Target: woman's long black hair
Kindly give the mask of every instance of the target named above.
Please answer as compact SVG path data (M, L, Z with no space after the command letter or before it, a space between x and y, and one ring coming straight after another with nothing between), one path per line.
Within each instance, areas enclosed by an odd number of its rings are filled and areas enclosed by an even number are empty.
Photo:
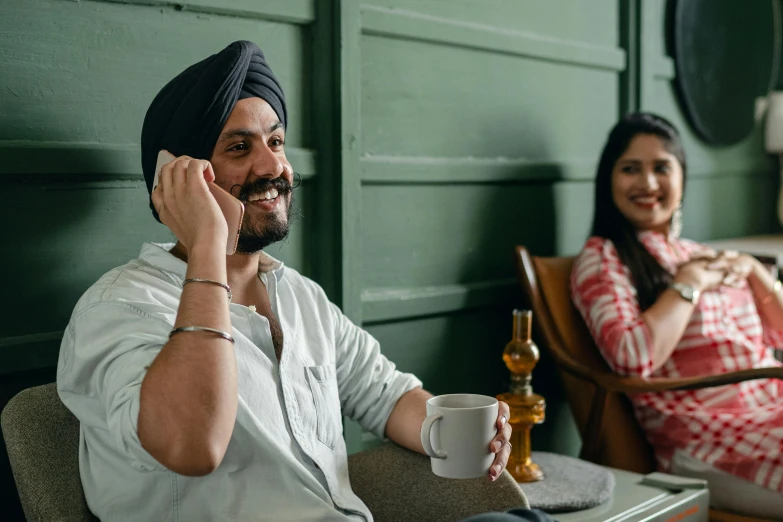
M671 123L662 117L649 113L636 112L624 116L612 129L602 152L597 171L595 186L595 211L591 235L611 240L616 248L620 259L629 269L636 288L638 301L642 311L648 309L672 281L672 277L649 252L638 239L636 229L621 213L615 203L612 193L612 174L617 161L627 149L633 138L641 134L653 135L659 138L666 150L678 160L682 168L684 193L686 174L686 159L679 134Z

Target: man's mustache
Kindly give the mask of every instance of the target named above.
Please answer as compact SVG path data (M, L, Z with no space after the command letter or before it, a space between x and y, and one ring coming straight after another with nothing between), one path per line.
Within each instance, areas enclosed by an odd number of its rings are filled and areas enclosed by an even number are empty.
M288 195L293 191L294 187L283 177L281 176L273 179L259 178L242 186L238 185L234 185L231 190L233 196L237 187L240 189L236 197L241 201L246 202L253 194L263 194L272 189L276 189L279 195Z

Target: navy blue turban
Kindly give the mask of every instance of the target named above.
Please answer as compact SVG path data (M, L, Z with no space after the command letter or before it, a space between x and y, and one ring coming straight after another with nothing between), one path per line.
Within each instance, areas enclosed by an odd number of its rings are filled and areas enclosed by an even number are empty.
M186 155L200 159L211 159L215 144L230 114L238 100L257 96L266 101L276 113L284 127L288 124L285 100L282 88L269 67L260 48L254 43L247 41L236 41L221 51L189 67L165 85L154 99L145 116L141 138L142 167L148 191L151 191L158 152L162 149L166 149L176 156ZM156 219L160 220L150 200L150 207Z

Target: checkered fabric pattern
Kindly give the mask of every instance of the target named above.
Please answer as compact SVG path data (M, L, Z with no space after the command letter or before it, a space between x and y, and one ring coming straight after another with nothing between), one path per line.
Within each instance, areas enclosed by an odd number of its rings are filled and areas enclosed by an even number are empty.
M683 377L718 374L737 370L781 365L773 356L773 349L783 349L783 331L764 325L757 310L753 293L747 283L738 288L722 286L717 290L704 292L675 351L662 367L653 371L650 355L651 331L642 317L629 269L620 261L612 241L594 236L588 240L573 269L571 283L573 300L590 330L603 356L615 373L639 377ZM712 466L773 490L783 492L783 380L765 379L700 390L636 394L631 396L637 417L653 445L660 468L667 471L675 450L679 449ZM661 233L645 232L639 235L640 241L668 272L675 273L676 267L707 247L688 240L670 240Z

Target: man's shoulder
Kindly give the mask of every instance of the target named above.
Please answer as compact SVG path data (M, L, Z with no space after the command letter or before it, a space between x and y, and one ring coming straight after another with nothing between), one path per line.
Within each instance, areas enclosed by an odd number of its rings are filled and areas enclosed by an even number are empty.
M288 282L288 284L297 289L304 291L312 291L324 293L322 288L319 284L309 277L302 274L297 270L287 265L282 269L284 270L283 275L284 280Z
M300 273L296 270L286 266L283 278L293 295L302 306L306 302L322 310L330 309L333 303L321 285L312 279Z
M76 304L73 315L77 316L82 312L97 306L123 306L143 309L148 305L165 304L176 308L175 281L163 271L138 259L134 259L105 273L92 285L85 292Z

